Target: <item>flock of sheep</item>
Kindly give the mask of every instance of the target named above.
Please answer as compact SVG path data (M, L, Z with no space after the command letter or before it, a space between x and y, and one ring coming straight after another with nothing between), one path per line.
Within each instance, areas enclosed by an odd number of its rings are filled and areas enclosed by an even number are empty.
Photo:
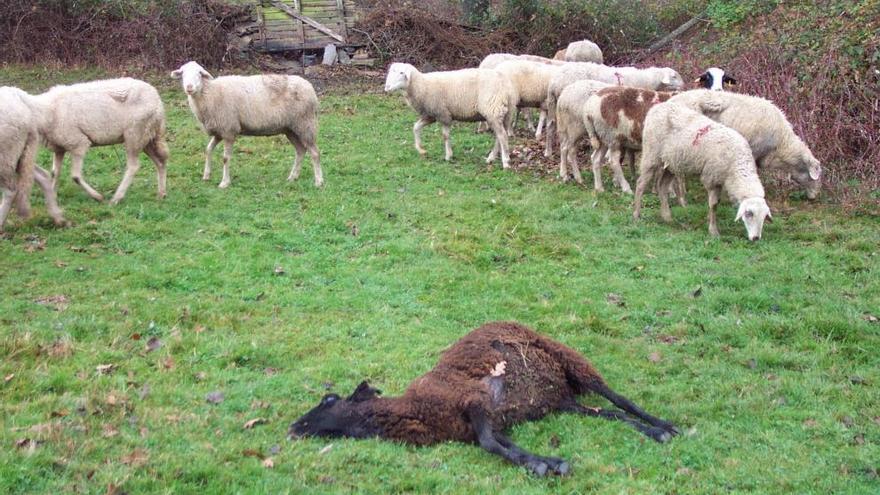
M685 204L684 178L696 175L708 192L710 234L719 235L714 210L724 189L738 208L736 221L743 220L750 240L760 239L765 218L771 218L757 170L782 170L804 189L811 200L819 193L822 166L795 132L781 110L770 101L757 97L723 91L723 83L736 82L717 68L711 68L698 79L706 89L683 91L685 82L676 70L663 67L636 68L604 65L601 49L586 39L571 44L552 59L531 55L489 54L477 68L423 74L410 64L394 63L388 69L385 91L405 90L407 103L420 115L413 128L415 147L420 154L426 154L421 142L421 128L437 121L442 127L446 160L451 160L450 127L453 121L485 121L494 133L496 143L485 161L492 164L500 150L503 168L509 168L509 138L517 109L538 108L542 114L534 137L545 140L545 156L550 158L556 133L559 137L560 177L583 182L577 161L578 141L587 135L593 151L591 158L595 189L602 192L601 166L607 157L616 185L629 194L632 190L621 168L625 158L635 175L635 153L641 154L633 217L639 218L642 195L649 184L655 186L661 201L661 218L671 220L668 200L673 180L680 203Z
M31 95L17 88L0 87L0 106L5 110L0 115L0 231L14 203L20 216L27 217L30 212L28 197L34 180L43 190L49 213L56 225L67 224L57 203L56 190L65 154L71 153L71 178L94 199L102 202L103 196L88 184L83 175L84 156L92 146L124 144L126 152L126 167L123 178L109 203L116 204L123 199L140 165L138 157L142 151L154 162L157 170L158 196L166 196L166 167L169 154L165 140L166 126L164 107L157 90L146 82L129 78L122 78L58 86L38 95ZM275 75L214 77L196 62L188 62L172 73L172 77L180 79L191 109L203 128L211 137L207 149L203 180L209 180L211 170L211 152L218 143L224 142L222 189L230 185L229 165L234 141L239 135L258 136L285 135L295 147L296 155L288 180L298 179L303 158L307 151L311 156L316 187L324 184L317 144L318 99L312 85L302 77ZM54 153L52 174L36 165L35 157L40 143Z
M415 149L424 156L420 130L435 121L441 124L446 160L451 160L450 127L454 121L484 121L495 135L494 146L485 161L492 163L500 153L504 169L510 166L509 142L517 109L538 108L542 112L534 137L545 140L545 156L550 157L558 135L561 179L583 181L577 161L578 142L586 135L593 150L591 158L595 189L602 192L601 165L607 160L617 186L629 194L633 192L621 166L627 160L635 176L636 153L641 153L633 216L638 219L644 190L652 184L660 198L662 219L670 221L669 198L673 185L680 204L685 204L684 178L697 175L708 193L710 234L719 235L714 210L724 189L738 208L736 219L745 223L749 240L760 239L764 218L771 218L758 170L783 170L815 199L820 187L821 166L774 103L758 97L722 91L724 83L733 81L718 68L709 69L700 79L706 89L683 91L685 82L676 70L663 67L636 68L604 65L600 48L586 40L572 43L552 59L531 55L490 54L474 69L422 73L410 64L394 63L388 68L385 91L405 90L407 103L420 115L413 128ZM121 202L139 167L138 155L143 151L156 165L159 197L165 197L168 154L164 107L156 89L141 80L122 78L54 87L41 95L30 95L16 88L0 87L0 105L9 110L0 115L0 230L14 203L20 216L29 216L28 194L35 180L43 191L51 218L59 225L66 224L55 195L65 153L72 154L71 178L98 202L104 197L87 183L83 175L84 156L90 147L124 143L127 168L110 204ZM296 75L214 76L196 62L188 62L171 74L182 82L191 110L209 136L203 178L210 179L212 151L219 142L224 143L222 189L230 185L229 165L236 136L285 135L297 151L288 181L298 178L305 153L310 153L316 187L324 184L317 141L318 100L312 84ZM40 142L54 153L52 174L35 164L35 154Z

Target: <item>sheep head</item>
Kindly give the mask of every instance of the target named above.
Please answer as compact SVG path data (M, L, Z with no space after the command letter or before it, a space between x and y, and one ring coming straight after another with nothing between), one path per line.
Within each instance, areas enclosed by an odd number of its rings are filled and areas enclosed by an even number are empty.
M320 437L346 437L361 438L378 435L378 431L371 423L368 408L362 407L367 402L377 398L381 391L371 387L364 380L349 397L344 399L336 394L328 394L324 396L318 405L290 425L287 437L291 439L311 436Z
M385 91L388 92L407 88L411 79L412 75L416 70L414 66L404 63L394 63L389 66L385 86Z
M747 230L748 239L752 242L761 238L763 226L765 219L772 222L772 217L769 207L764 198L754 197L745 199L740 203L735 221L742 220Z
M680 90L684 88L684 81L678 72L670 68L661 68L662 74L661 82L663 90Z
M187 95L191 95L199 93L203 86L203 81L213 79L213 76L199 64L193 61L190 61L171 73L171 77L177 79L181 79L183 88Z
M807 153L808 156L804 156L802 160L794 167L792 167L791 178L800 186L805 190L808 199L812 200L817 198L820 190L822 169L820 162L811 153Z
M695 83L699 83L701 87L711 90L723 91L725 85L736 85L737 83L736 79L726 74L724 70L716 67L713 67L708 69L696 79L694 81Z

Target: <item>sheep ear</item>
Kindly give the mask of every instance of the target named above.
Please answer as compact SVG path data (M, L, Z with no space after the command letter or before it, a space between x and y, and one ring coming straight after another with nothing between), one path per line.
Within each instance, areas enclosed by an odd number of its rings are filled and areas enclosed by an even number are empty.
M208 79L213 79L213 77L210 73L203 69L200 69L200 73L203 78Z
M362 381L351 395L347 400L354 402L359 402L369 400L375 398L382 393L381 391L370 386L367 381Z
M178 70L175 70L170 73L170 77L174 79L180 79L182 75L182 71L180 69L176 69Z
M725 83L731 85L737 85L738 83L736 79L725 74L722 78L722 83L724 84Z
M743 216L745 208L745 204L741 203L739 206L735 219L735 222L740 221L740 220Z
M767 215L765 219L765 222L769 223L773 223L772 216L772 214L768 208L768 210Z
M692 82L697 83L704 83L707 79L707 75L708 74L704 73L697 78Z
M821 173L821 166L819 162L814 160L810 163L809 168L809 175L811 179L815 181L819 180Z

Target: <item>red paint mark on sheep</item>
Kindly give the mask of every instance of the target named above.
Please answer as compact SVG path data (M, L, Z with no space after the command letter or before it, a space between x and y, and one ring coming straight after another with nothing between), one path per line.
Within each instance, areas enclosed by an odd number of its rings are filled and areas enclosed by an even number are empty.
M699 129L692 143L692 146L697 146L700 139L711 130L711 125L707 125L700 129Z

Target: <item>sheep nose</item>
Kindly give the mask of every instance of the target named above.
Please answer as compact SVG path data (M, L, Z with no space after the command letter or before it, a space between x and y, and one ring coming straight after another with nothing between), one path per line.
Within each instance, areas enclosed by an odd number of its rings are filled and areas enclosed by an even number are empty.
M188 94L192 94L193 90L193 89L192 85L187 85L185 88L185 92Z

